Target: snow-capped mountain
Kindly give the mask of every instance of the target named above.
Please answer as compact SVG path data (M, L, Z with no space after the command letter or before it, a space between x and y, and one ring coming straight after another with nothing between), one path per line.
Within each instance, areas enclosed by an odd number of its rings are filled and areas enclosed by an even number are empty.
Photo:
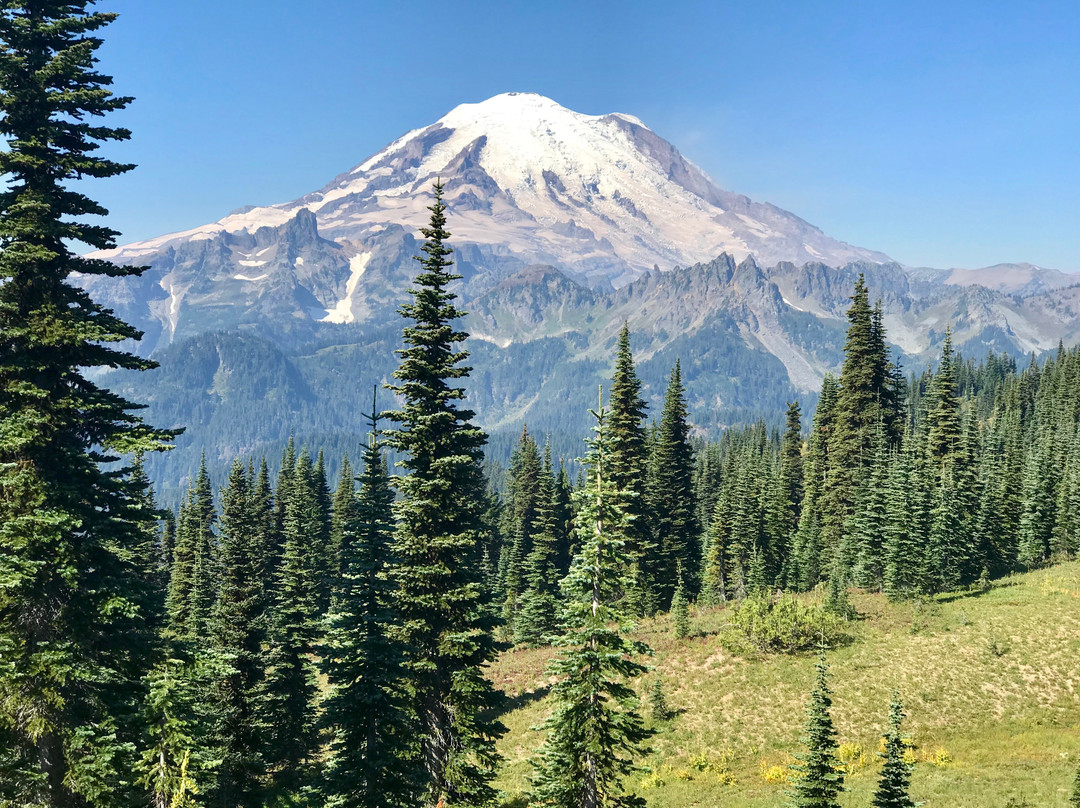
M592 284L620 286L656 266L663 270L708 260L724 252L740 260L751 254L763 266L786 260L799 265L813 261L839 266L856 260L886 262L887 256L835 240L791 213L719 188L707 175L634 116L618 113L592 117L569 110L543 96L527 93L505 93L479 103L461 104L432 125L411 131L317 191L283 204L241 209L212 224L122 247L105 255L121 261L147 260L186 243L282 226L303 210L314 212L321 236L350 248L350 273L325 317L337 322L355 319L345 298L353 296L386 228L397 226L413 232L426 221L432 181L444 179L455 245L474 245L493 257L477 268L482 271L509 259L518 267L538 263L558 265ZM236 256L237 275L259 283L270 260L263 254L247 253Z
M920 367L935 357L947 326L963 354L1040 352L1080 340L1080 277L1028 265L1002 265L971 271L902 267L881 254L841 243L788 212L721 189L674 148L631 115L582 116L536 94L504 94L477 104L462 104L432 125L410 132L319 190L290 203L239 210L217 222L98 254L121 263L150 265L140 278L83 278L93 297L146 332L138 351L161 359L161 371L121 382L132 399L149 402L151 423L190 427L169 460L155 461L159 479L171 479L206 447L223 457L267 449L304 423L352 441L358 428L355 403L392 372L402 327L397 313L413 274L436 177L445 181L449 228L474 367L469 401L488 428L514 433L526 419L531 427L579 435L596 387L607 379L613 341L623 322L629 323L647 394L655 400L675 359L680 357L696 424L709 430L751 413L781 412L786 401L813 395L825 373L841 362L849 296L858 273L864 274L874 299L881 299L888 338L907 369Z

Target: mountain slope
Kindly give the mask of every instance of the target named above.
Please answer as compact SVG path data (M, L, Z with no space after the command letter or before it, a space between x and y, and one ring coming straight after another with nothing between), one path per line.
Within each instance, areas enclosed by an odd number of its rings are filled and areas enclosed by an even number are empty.
M827 653L834 702L831 713L850 763L842 806L870 806L881 762L876 755L887 722L890 690L899 688L907 713L903 729L915 745L911 795L917 804L966 808L1006 808L1010 806L1065 806L1080 755L1080 680L1075 663L1080 649L1080 620L1075 606L1080 595L1080 563L1074 561L1002 581L986 593L955 593L918 602L889 604L881 594L852 594L860 619L849 625L855 642ZM785 804L787 766L802 749L804 707L813 682L815 655L738 657L724 650L718 636L732 613L730 607L702 609L693 614L690 637L675 641L669 616L640 622L634 633L657 652L647 661L654 670L639 683L643 698L657 676L661 677L667 702L679 715L660 724L646 763L653 770L627 782L653 808L721 805L730 808L771 808ZM547 713L545 666L552 649L516 649L503 655L491 670L492 679L510 695L516 708L504 719L510 730L499 745L506 761L499 783L509 807L528 789L529 759L542 740L534 728Z

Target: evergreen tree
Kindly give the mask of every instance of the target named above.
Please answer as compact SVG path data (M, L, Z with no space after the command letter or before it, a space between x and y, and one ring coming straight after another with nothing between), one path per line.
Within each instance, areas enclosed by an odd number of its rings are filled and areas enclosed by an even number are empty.
M262 457L251 491L251 504L253 524L252 551L257 563L256 579L260 590L260 599L265 612L273 598L273 579L275 572L276 521L274 513L274 501L266 459Z
M324 523L310 454L303 449L293 472L284 523L284 544L275 583L275 600L271 605L263 691L264 757L271 770L272 783L278 789L293 789L302 781L307 763L316 744L314 702L317 691L315 669L312 657L318 637L319 620L318 603L320 581L312 541L316 540Z
M913 596L918 590L918 576L922 561L922 543L920 539L921 518L917 507L921 500L916 489L915 442L905 437L903 450L888 462L888 473L885 496L884 557L883 590L889 599L895 601Z
M680 640L689 635L690 626L688 602L681 570L678 575L676 588L671 601L671 612L675 637Z
M409 691L405 665L406 652L395 632L401 621L394 604L393 586L385 571L393 562L391 549L394 525L392 507L394 498L381 450L376 440L377 421L372 414L370 439L363 455L360 493L347 497L354 491L352 479L343 479L336 498L341 544L342 576L328 620L321 665L330 687L323 701L323 722L332 735L323 783L324 804L333 808L390 808L418 805L424 783L419 757L418 726Z
M217 539L214 530L217 520L212 489L204 453L195 482L189 493L184 529L187 534L185 542L190 545L192 554L190 588L187 597L187 622L182 627L181 637L188 640L194 640L205 636L210 613L216 597L217 571L215 566L216 546Z
M506 504L502 511L501 532L506 543L500 555L499 573L500 591L503 597L503 622L512 633L516 620L520 598L525 588L526 566L536 531L541 504L541 461L537 444L524 426L518 443L512 455L508 472Z
M631 609L638 615L652 615L659 605L656 585L659 563L659 556L645 511L647 458L644 424L646 405L641 396L641 383L636 373L630 347L628 326L624 323L617 341L615 366L609 400L610 410L608 423L610 446L608 475L616 489L628 494L625 505L631 518L626 549L630 569L626 594Z
M826 467L829 482L821 489L817 506L820 520L823 561L830 574L848 576L854 563L854 547L847 541L845 528L852 514L855 495L867 483L866 476L874 455L874 435L879 428L884 430L888 449L894 445L899 417L894 369L889 358L880 317L870 306L864 278L861 274L856 282L848 315L849 324L844 349L845 357L841 372L833 417L834 423L829 433Z
M109 467L124 455L160 448L170 436L147 427L136 414L136 406L88 378L99 369L147 370L156 364L112 346L142 335L71 282L72 276L138 276L142 270L75 253L78 242L100 251L114 247L115 230L83 220L108 213L73 183L121 174L133 167L96 155L100 144L128 139L130 133L97 120L129 102L110 93L111 78L95 71L98 31L114 19L114 14L89 12L86 0L6 2L0 6L0 162L0 340L0 660L0 804L107 807L126 804L133 789L130 752L138 731L134 716L154 648L141 607L140 562L135 554L151 516L139 506L126 468Z
M837 753L836 731L829 712L832 704L831 693L827 681L828 667L822 655L816 665L816 684L807 708L806 734L804 740L807 750L796 758L800 762L792 767L796 779L790 802L792 808L839 808L838 795L843 789L843 775L839 769Z
M429 227L424 229L422 268L409 292L413 300L400 310L409 323L403 330L404 349L390 389L402 399L402 408L386 415L401 427L387 435L387 443L403 455L400 464L408 474L397 479L400 492L394 548L395 563L388 573L395 583L418 712L430 805L444 798L448 804L483 805L495 795L490 784L499 757L494 742L506 729L491 716L500 700L481 668L493 659L498 649L492 634L495 623L488 597L482 587L485 487L481 466L485 434L472 423L474 412L456 406L466 393L453 383L468 376L467 352L458 348L468 335L453 328L462 315L446 285L461 277L451 272L442 183L436 183Z
M906 749L900 727L905 714L898 694L894 691L890 704L890 722L889 729L885 737L885 751L879 755L885 760L879 776L878 785L872 803L873 808L916 808L908 793L912 766L903 759Z
M1072 808L1080 808L1080 768L1078 768L1074 781L1069 803Z
M726 555L726 544L729 528L729 521L728 503L722 499L717 502L705 538L702 565L700 601L708 605L717 605L727 600L728 596L725 561Z
M341 577L345 572L343 554L348 551L347 545L353 539L352 528L356 523L357 497L353 468L346 454L342 462L339 482L333 498L331 528L331 571L333 579L332 591L336 591L341 584Z
M558 613L558 582L560 577L557 567L557 530L555 504L555 485L549 444L544 450L544 460L540 474L536 529L530 552L525 564L524 589L520 599L520 610L515 621L514 641L529 646L545 645L555 633Z
M643 644L629 640L623 630L627 618L617 607L624 585L622 555L633 516L626 507L627 498L606 475L612 456L609 446L603 407L596 411L596 436L587 462L591 473L588 487L579 493L580 509L576 525L582 544L563 583L565 635L557 642L563 649L547 670L556 681L552 688L553 710L542 726L548 735L534 762L533 798L536 803L561 808L614 808L645 805L643 799L622 793L622 779L636 769L634 759L644 753L643 745L651 735L638 712L638 699L629 683L647 669L633 658L649 651Z
M218 721L215 734L221 760L216 803L230 808L241 806L255 808L262 804L261 781L263 766L259 728L256 722L259 692L264 673L262 650L264 636L262 592L258 577L260 561L253 541L257 528L250 478L241 462L235 459L226 486L221 493L222 505L220 547L217 567L220 571L218 596L210 620L209 631L213 646L225 662L222 676L215 681L212 693Z
M144 752L137 768L139 785L145 788L151 808L196 808L196 798L210 782L214 764L206 755L196 708L197 697L191 667L180 660L167 658L157 664L147 675L147 698L140 718L147 736Z
M317 610L320 615L325 613L329 606L331 590L336 579L336 570L337 562L333 545L332 530L332 498L326 475L324 455L320 449L311 475L311 481L318 510L318 524L312 540L312 552L317 584Z
M804 494L798 526L793 543L792 554L787 577L789 586L805 591L813 588L819 582L826 567L824 556L822 529L822 511L825 494L832 482L829 445L836 427L838 388L835 378L826 373L814 418L804 469Z
M677 359L667 389L664 406L653 447L650 464L649 514L662 563L657 566L657 587L661 608L670 603L676 586L675 573L679 568L689 573L697 571L694 562L698 555L695 493L693 483L694 459L689 437L688 413L682 380L680 363ZM697 590L696 575L687 577L686 587L691 593Z
M788 404L780 450L780 462L770 510L769 543L772 550L771 566L778 571L778 584L783 585L791 575L793 566L792 559L795 533L798 527L803 495L804 460L802 456L801 411L798 401Z
M855 506L850 522L849 534L854 546L855 569L854 580L860 586L874 590L882 589L886 561L885 552L888 512L888 487L889 457L883 425L879 425L875 438L874 457L864 484L855 498Z

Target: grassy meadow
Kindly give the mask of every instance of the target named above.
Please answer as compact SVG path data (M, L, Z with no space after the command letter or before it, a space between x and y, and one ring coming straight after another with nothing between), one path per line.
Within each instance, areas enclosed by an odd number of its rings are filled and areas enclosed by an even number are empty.
M847 771L843 806L869 806L881 761L876 755L887 719L890 691L899 687L908 716L904 725L914 744L913 798L929 807L986 808L1065 806L1080 759L1080 563L1073 562L995 582L990 591L944 595L921 602L890 604L882 595L850 594L860 617L849 624L851 643L827 652L834 702L832 711ZM669 616L641 622L635 633L655 650L652 672L640 681L643 713L650 713L645 691L660 675L669 707L679 714L660 723L644 771L627 782L655 808L780 806L786 802L787 766L800 748L805 703L812 685L814 655L733 656L719 642L731 612L729 608L692 610L691 636L676 641ZM507 651L492 668L492 677L514 699L515 709L504 719L510 730L500 746L506 760L500 782L506 806L523 805L531 769L528 760L542 739L533 728L547 715L545 668L551 649Z

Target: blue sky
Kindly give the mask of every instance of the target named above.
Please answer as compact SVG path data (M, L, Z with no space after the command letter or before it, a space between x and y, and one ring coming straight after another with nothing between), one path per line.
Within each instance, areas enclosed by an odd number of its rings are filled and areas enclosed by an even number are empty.
M1004 261L1025 261L1080 272L1080 2L705 2L349 2L342 0L103 0L98 8L122 14L104 33L101 70L116 77L116 91L137 97L133 106L113 120L134 130L132 142L109 148L110 155L140 164L127 176L97 183L91 192L113 211L109 222L129 241L209 222L242 205L287 201L317 188L410 129L430 123L458 104L513 90L538 92L583 113L627 112L636 115L727 188L793 211L838 239L885 252L908 265L976 267Z

